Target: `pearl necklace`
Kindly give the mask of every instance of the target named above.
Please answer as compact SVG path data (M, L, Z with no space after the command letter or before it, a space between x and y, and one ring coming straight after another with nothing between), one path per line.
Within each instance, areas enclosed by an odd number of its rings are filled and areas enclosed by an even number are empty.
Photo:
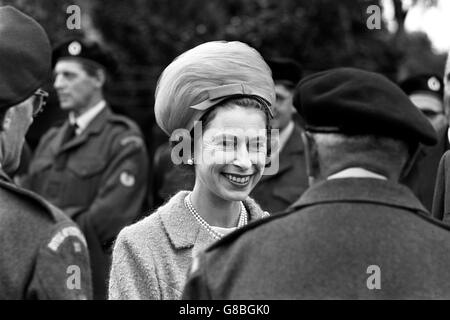
M191 194L189 194L185 197L184 202L185 206L188 210L195 218L200 225L207 230L210 235L216 240L217 240L221 239L224 235L212 229L212 228L198 213L194 207L192 203L190 198ZM240 216L238 224L238 228L245 226L248 222L247 211L245 207L242 202L240 202L240 206L241 208L240 212Z

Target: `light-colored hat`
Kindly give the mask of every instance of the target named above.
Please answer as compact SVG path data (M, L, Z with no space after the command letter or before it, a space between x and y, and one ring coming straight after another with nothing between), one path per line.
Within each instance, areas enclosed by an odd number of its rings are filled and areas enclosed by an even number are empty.
M241 42L234 42L216 41L202 44L184 53L175 59L163 72L159 79L155 95L155 111L156 121L163 131L170 136L174 130L181 128L190 130L194 127L194 123L198 120L211 108L231 97L250 97L256 99L270 111L270 107L275 101L274 84L270 69L262 57L256 50Z

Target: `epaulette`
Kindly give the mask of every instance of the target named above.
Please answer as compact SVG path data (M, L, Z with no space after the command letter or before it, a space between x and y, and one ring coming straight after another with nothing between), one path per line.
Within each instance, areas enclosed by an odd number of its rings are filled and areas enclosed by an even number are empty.
M241 235L259 227L266 224L289 215L297 211L299 209L296 207L290 207L284 211L270 216L266 218L260 219L250 223L245 226L238 229L220 239L206 249L205 252L208 252L213 250L224 245L231 243L239 238Z
M112 113L110 117L107 119L111 122L121 124L125 126L128 129L140 132L140 131L136 123L132 120L124 116L118 114Z

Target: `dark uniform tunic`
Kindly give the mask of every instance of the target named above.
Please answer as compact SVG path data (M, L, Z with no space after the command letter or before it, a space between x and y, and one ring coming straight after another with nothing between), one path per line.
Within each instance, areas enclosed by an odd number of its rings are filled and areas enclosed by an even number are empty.
M435 188L432 213L433 217L444 222L445 224L450 225L450 192L449 194L450 186L450 151L447 151L442 157L439 164L438 169Z
M446 129L445 134L442 134L437 145L430 147L423 146L411 169L407 175L403 178L401 182L411 188L411 189L427 210L431 211L432 207L439 162L443 155L450 147Z
M60 211L32 192L22 189L13 184L7 175L0 168L0 300L7 299L92 299L91 284L91 273L86 241L78 227Z
M394 182L368 178L345 178L325 181L309 188L289 212L250 225L224 238L209 248L199 261L193 263L193 272L185 288L183 298L190 299L318 299L336 298L353 299L450 298L450 234L448 227L428 217L428 213L409 189ZM379 276L380 290L373 286L376 282L372 276Z
M60 208L80 226L88 241L93 272L94 290L94 298L106 298L107 279L110 261L110 246L121 229L135 220L141 212L146 189L148 159L144 143L139 129L132 121L111 112L109 108L105 108L97 115L83 132L66 143L62 142L66 132L70 129L68 121L60 128L51 129L41 140L31 164L25 185L41 195Z

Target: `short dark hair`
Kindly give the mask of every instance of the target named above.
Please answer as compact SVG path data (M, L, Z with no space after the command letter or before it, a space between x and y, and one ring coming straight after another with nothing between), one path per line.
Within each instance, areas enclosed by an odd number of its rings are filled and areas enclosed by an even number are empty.
M319 164L322 170L327 171L335 169L341 170L344 168L359 166L376 171L381 171L384 173L391 173L397 175L401 174L401 172L408 159L413 154L414 146L409 144L405 141L385 136L367 135L353 135L321 133L313 133L312 135L318 148Z
M88 75L94 77L96 76L98 71L102 69L105 73L106 76L106 72L105 68L102 67L96 63L92 63L88 60L77 60Z

